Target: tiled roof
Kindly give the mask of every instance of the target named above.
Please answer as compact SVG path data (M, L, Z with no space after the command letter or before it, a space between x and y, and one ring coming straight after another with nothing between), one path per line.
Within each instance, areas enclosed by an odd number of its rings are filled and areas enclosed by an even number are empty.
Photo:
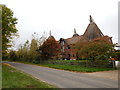
M83 38L85 38L87 40L92 40L99 37L103 37L104 35L103 34L98 27L94 22L91 22L88 26L84 34L83 33Z
M112 37L106 36L102 36L104 37L95 38L94 41L99 41L100 40L105 41L109 43L114 43L112 41Z
M49 36L48 39L54 39L54 40L56 39L52 36Z
M112 42L112 39L109 37L103 35L103 34L96 24L93 20L91 16L90 15L91 19L90 17L90 22L87 28L86 29L86 30L83 35L79 35L76 33L76 29L74 29L74 33L72 37L70 38L64 39L62 38L58 41L56 42L60 43L60 41L65 41L66 45L69 44L67 45L75 44L79 42L82 42L92 40L96 40L97 42L97 38L99 41L99 37L101 39L109 40L109 42ZM54 37L50 35L48 39L56 39Z
M76 36L66 39L65 40L67 44L74 44L80 41L80 40L82 36Z

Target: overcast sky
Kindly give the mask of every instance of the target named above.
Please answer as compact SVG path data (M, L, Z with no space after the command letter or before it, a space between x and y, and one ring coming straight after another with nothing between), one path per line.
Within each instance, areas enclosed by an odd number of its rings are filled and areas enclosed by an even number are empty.
M0 3L3 4L4 4L14 12L14 18L15 16L18 20L18 24L16 26L18 30L20 36L17 40L16 44L16 48L21 42L23 44L26 40L30 40L32 38L32 34L35 32L39 34L40 37L42 35L44 31L47 32L47 33L49 37L49 32L51 29L52 34L56 39L57 40L62 37L63 38L67 38L72 37L74 29L75 27L76 29L78 34L81 35L84 33L89 23L89 15L93 15L92 16L95 22L103 33L105 35L109 35L107 36L113 37L113 42L116 43L118 42L118 1L120 0L1 0Z

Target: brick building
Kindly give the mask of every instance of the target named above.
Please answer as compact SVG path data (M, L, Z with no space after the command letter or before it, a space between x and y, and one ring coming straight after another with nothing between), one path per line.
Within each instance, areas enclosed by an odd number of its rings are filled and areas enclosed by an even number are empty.
M103 35L103 34L97 25L93 20L91 16L90 17L90 22L87 27L83 35L81 35L77 34L76 29L74 29L74 33L72 37L66 39L60 38L61 39L57 42L60 44L60 51L61 49L60 57L61 59L65 59L70 60L70 59L74 60L77 59L78 55L77 56L77 51L79 50L71 48L73 46L77 43L88 41L95 40L95 41L99 41L101 39L105 40L110 43L112 43L112 37L107 36Z

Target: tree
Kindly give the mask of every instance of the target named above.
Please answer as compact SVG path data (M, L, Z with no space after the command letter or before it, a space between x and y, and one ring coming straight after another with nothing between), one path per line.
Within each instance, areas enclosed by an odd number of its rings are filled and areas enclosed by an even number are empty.
M9 54L8 55L10 60L14 61L18 60L17 59L16 51L10 50Z
M42 59L46 60L51 59L57 59L60 51L60 47L58 43L54 38L54 37L51 36L51 38L49 38L44 42L42 46L40 46L39 51L41 55Z
M34 34L32 34L32 39L30 43L28 40L22 45L20 43L19 47L20 46L16 52L15 53L17 57L17 60L21 61L30 62L36 63L40 63L40 53L37 52L38 46L39 45L40 47L43 42L44 39L45 41L45 37L39 39L38 36L39 35L34 32ZM10 53L9 55L11 55Z
M113 50L114 50L113 47L114 45L105 41L101 40L97 41L91 41L80 43L79 43L74 47L78 49L78 54L79 58L86 59L87 59L86 64L86 66L93 67L109 67L111 66L107 64L109 64L109 59Z
M29 53L28 52L29 56L29 62L38 62L36 61L39 57L38 52L36 51L38 48L37 40L33 39L31 41Z
M25 61L25 62L29 61L30 56L29 58L30 45L28 39L22 46L20 43L18 50L16 52L17 60L21 61Z
M4 59L6 52L7 54L7 49L12 46L11 45L10 43L13 37L14 37L18 30L15 28L16 23L17 25L17 20L14 16L13 18L13 12L8 8L4 5L0 5L0 7L3 9L1 10L0 11L2 11L2 18L0 18L0 22L2 22L2 30L1 28L2 32L2 49L3 59Z
M83 58L87 58L93 60L91 61L95 61L97 59L108 59L109 57L108 53L112 53L111 52L113 48L113 44L108 43L104 41L100 40L100 41L95 42L97 41L92 41L80 43L77 44L76 47L78 49L79 57Z

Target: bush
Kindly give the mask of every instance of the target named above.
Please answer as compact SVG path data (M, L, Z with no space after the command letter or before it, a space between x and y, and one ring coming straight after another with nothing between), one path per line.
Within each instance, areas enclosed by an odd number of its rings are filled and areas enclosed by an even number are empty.
M13 61L16 61L17 57L16 52L11 50L8 56L9 56L9 59Z
M48 60L50 61L46 61L45 64L51 64L64 65L73 65L87 67L110 67L109 62L108 60L96 60L93 62L90 60Z

